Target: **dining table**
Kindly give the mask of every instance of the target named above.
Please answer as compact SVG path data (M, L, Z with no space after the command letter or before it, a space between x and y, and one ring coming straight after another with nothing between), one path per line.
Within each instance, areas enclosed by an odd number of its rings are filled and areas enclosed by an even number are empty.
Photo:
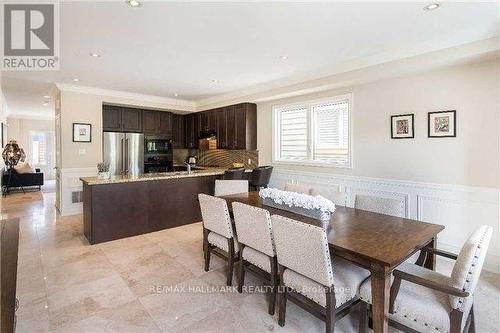
M333 256L341 257L355 264L368 269L371 273L372 311L372 317L373 329L376 333L388 331L389 297L392 271L411 256L425 247L437 248L437 236L445 227L440 225L353 208L336 205L336 208L330 219L330 223L326 228L330 250ZM257 191L223 196L219 197L226 200L231 216L232 214L232 202L238 202L268 210L271 215L278 215L290 218L305 223L321 226L323 224L319 220L292 212L265 205ZM420 264L429 269L435 270L435 254L421 250L418 260Z

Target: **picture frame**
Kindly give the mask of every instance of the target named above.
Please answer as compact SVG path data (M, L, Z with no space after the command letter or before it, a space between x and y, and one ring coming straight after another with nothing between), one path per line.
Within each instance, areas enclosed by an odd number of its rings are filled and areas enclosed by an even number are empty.
M73 123L73 137L72 141L75 142L90 143L92 139L92 126L91 124L83 123Z
M456 122L457 124L456 115L456 110L447 110L449 111L444 111L428 112L428 138L456 137Z
M403 114L399 115L391 115L391 139L409 139L414 138L414 134L415 130L414 125L414 114Z
M5 148L4 147L6 143L5 133L6 133L5 129L5 125L2 121L0 130L1 142L1 148Z

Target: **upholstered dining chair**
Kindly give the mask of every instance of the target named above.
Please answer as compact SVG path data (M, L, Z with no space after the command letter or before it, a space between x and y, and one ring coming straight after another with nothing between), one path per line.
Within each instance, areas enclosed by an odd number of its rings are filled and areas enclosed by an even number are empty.
M203 231L203 243L204 257L205 261L204 266L205 271L209 271L211 253L216 255L227 261L228 265L227 274L227 285L232 285L232 279L234 263L237 261L237 256L239 249L238 242L232 226L227 204L225 200L204 194L198 194L202 217Z
M226 170L223 177L225 181L226 180L241 180L243 179L243 175L245 171L245 169L243 168L237 168L239 169L234 169Z
M279 325L284 327L285 321L287 299L291 299L304 305L303 307L318 317L323 319L326 324L326 332L334 332L335 322L347 314L352 306L358 303L356 293L362 281L371 274L368 270L354 265L338 257L331 259L325 228L304 223L280 216L274 215L271 218L280 275L280 286L278 295L279 317Z
M248 192L248 180L215 180L215 185L214 196L221 196L234 194Z
M315 196L319 195L323 197L332 201L335 205L340 206L347 206L347 193L339 190L339 186L335 186L331 187L312 188L311 193L311 195Z
M311 186L307 185L300 184L296 184L286 183L285 186L284 190L287 191L294 192L311 195L313 190Z
M482 226L473 233L463 246L458 256L447 252L431 248L424 249L431 255L437 255L456 260L450 277L414 264L403 263L393 272L394 278L390 292L390 307L389 324L400 330L408 332L448 332L452 333L463 332L475 332L473 301L473 296L484 262L492 233L492 226ZM369 278L360 288L359 296L363 301L360 314L360 332L366 332L368 309L371 304L371 282Z
M360 194L356 194L355 199L355 208L369 211L377 213L395 216L400 217L405 217L405 201L392 198L386 198L369 195Z
M273 238L270 214L267 210L233 201L232 205L235 225L238 236L241 258L239 265L238 290L241 294L244 282L245 270L245 266L251 265L257 268L257 272L265 278L269 283L270 290L268 311L272 316L274 313L278 281L277 260Z

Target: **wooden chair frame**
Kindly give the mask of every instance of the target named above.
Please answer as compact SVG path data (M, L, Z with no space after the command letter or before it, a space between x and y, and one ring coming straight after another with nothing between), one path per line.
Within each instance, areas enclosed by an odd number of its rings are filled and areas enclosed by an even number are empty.
M279 281L278 296L279 316L278 323L282 328L285 324L286 308L287 300L291 301L313 315L325 322L326 327L325 332L328 333L333 333L335 328L335 322L341 319L350 312L353 306L360 302L359 298L355 297L350 301L343 304L340 307L336 308L336 301L334 285L330 286L325 286L326 302L326 307L322 306L303 295L284 285L283 280L283 274L286 268L284 265L278 265L279 269Z
M243 250L246 245L239 242L240 248L240 260L239 264L238 285L238 292L242 293L243 286L244 284L245 270L248 269L254 272L258 276L270 284L267 285L270 287L269 298L268 312L270 315L274 315L275 309L276 300L276 296L279 284L277 256L269 257L270 261L271 273L267 272L247 261L243 259Z
M394 280L390 290L389 309L390 314L394 312L394 304L398 294L402 280L406 281L454 296L461 297L468 297L469 293L459 289L433 281L429 280L424 277L412 274L395 269L393 272ZM449 313L450 319L450 333L460 333L464 318L464 312L454 309ZM360 310L359 329L359 333L365 333L367 330L370 312L370 307L368 303L363 302ZM421 257L425 257L422 253L429 255L437 255L456 260L458 255L445 251L427 247L422 249L422 252L416 264L419 264ZM475 333L474 307L473 304L467 318L465 323L463 332ZM389 325L399 330L410 333L417 333L417 331L400 323L393 320L389 319Z
M205 272L209 272L211 253L219 257L228 262L227 276L226 283L228 286L232 286L232 279L235 261L236 263L239 259L239 252L235 254L234 245L234 238L227 238L228 244L228 251L227 252L213 245L208 242L208 234L211 231L203 227L203 241L204 263L204 268Z

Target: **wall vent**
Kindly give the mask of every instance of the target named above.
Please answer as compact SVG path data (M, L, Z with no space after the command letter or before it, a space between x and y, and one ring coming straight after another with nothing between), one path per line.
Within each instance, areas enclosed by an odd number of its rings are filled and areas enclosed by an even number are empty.
M83 191L73 191L72 194L72 202L73 204L83 202Z

